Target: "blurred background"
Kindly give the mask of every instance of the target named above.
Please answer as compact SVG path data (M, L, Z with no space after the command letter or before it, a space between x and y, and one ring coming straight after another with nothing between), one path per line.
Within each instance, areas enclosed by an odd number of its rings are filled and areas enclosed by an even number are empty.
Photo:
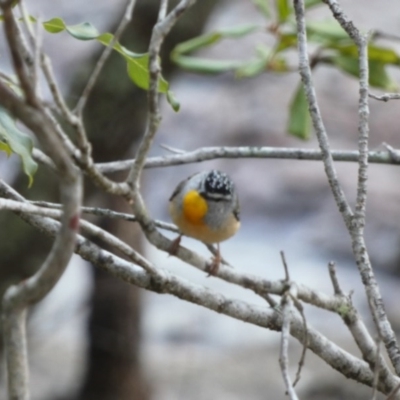
M28 324L32 395L33 400L122 400L285 399L285 391L278 362L280 335L209 311L167 295L148 293L130 286L89 265L75 256L63 278L49 296L31 311ZM352 256L349 237L334 203L320 162L288 160L241 160L216 161L144 171L144 195L153 217L169 221L167 210L168 199L176 184L191 173L207 168L218 168L229 173L237 185L241 200L242 226L238 234L221 246L223 256L237 268L273 280L284 277L279 251L285 251L292 279L327 293L333 292L326 267L330 260L336 261L339 279L345 291L354 291L354 301L368 323L368 311L362 286ZM201 33L248 23L265 24L265 20L252 2L241 0L218 1L204 0L197 3L180 21L167 38L162 55L164 73L182 106L178 114L163 102L163 118L152 155L170 154L161 145L190 151L204 146L265 146L318 148L316 140L301 141L287 134L288 107L300 77L295 73L264 73L249 79L235 79L232 73L203 76L178 70L168 59L174 45ZM125 72L125 64L119 56L112 55L87 105L85 120L92 144L95 161L100 162L131 158L144 129L146 114L146 93L132 85ZM369 172L369 191L366 235L370 253L390 318L395 328L400 326L398 307L400 190L394 183L400 178L397 166L371 165ZM357 131L358 84L355 79L333 68L322 66L315 70L315 84L333 149L356 149ZM0 213L0 293L10 284L32 274L40 265L51 244L49 240L8 213ZM77 41L66 34L44 35L44 47L52 60L61 86L70 104L75 104L102 48L98 43ZM210 277L147 245L135 225L120 221L94 220L141 251L160 268L166 268L194 282L255 304L265 305L262 300L248 291ZM122 0L89 2L36 0L27 2L30 13L46 20L59 15L70 25L89 20L101 32L115 30L126 5ZM309 352L297 390L302 399L366 399L371 390L345 379ZM341 4L357 26L365 30L376 29L393 34L400 32L400 11L390 0L345 0ZM33 187L28 190L26 177L21 175L18 158L0 153L0 175L30 199L58 201L57 182L43 166L39 168ZM381 149L383 141L399 148L398 101L384 103L371 100L371 149ZM121 42L135 52L146 52L151 30L155 23L159 2L154 0L138 0L133 19ZM245 59L252 56L257 45L270 43L271 38L265 31L241 39L227 40L200 54L218 59ZM338 316L307 307L305 311L308 322L344 348L360 356ZM85 204L130 212L124 201L102 194L87 182ZM356 164L337 163L339 177L350 202L355 203ZM294 339L291 343L291 370L295 375L301 347ZM200 243L184 237L183 244L207 256L207 249ZM308 15L318 20L330 15L326 7L318 7ZM2 34L2 68L10 72ZM6 399L4 371L0 383L0 399ZM398 81L399 74L394 68L391 75ZM298 62L293 52L293 66Z

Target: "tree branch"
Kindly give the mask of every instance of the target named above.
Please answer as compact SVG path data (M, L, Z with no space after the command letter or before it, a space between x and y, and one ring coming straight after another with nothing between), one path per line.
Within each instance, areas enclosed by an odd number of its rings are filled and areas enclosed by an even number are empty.
M367 189L368 147L368 136L369 132L368 123L369 110L368 103L368 44L367 37L360 34L360 33L353 23L344 13L339 4L336 0L324 0L328 5L333 15L342 27L354 41L357 47L359 55L360 84L359 115L359 137L358 141L359 151L359 165L357 191L356 206L354 217L348 227L349 232L352 240L352 248L356 261L366 292L371 313L375 324L382 339L397 375L400 375L400 349L394 332L385 312L384 305L377 281L374 275L364 237L365 216Z
M1 2L4 16L4 25L15 68L18 74L27 103L11 91L4 83L0 81L0 104L32 130L45 150L52 160L57 170L60 183L61 201L63 205L63 216L54 242L50 252L37 273L28 279L7 289L3 298L4 340L8 376L9 398L25 400L29 398L28 378L28 366L25 331L25 323L26 309L29 305L42 299L53 287L64 271L73 253L79 224L79 209L81 201L81 182L80 175L66 149L57 132L57 126L49 119L36 94L24 56L24 49L18 33L18 28L10 6L5 7Z
M159 55L164 39L183 13L194 4L196 0L181 0L177 6L166 16L164 17L167 7L167 1L161 3L160 10L157 23L153 29L149 47L149 79L148 104L148 115L146 131L137 151L135 160L130 171L127 181L134 191L138 192L140 184L139 182L142 170L146 159L161 121L161 116L159 106L159 98L158 93L159 81L161 74L161 68L159 60Z
M86 259L99 267L132 284L159 293L169 293L179 298L246 322L279 332L282 328L282 314L278 311L249 304L240 300L224 296L208 288L194 284L182 278L176 276L169 271L157 268L158 274L156 278L142 269L100 248L91 242L79 236L77 241L76 252ZM368 365L363 361L346 352L312 328L307 327L308 347L326 362L345 376L372 387L374 376ZM58 222L37 216L24 214L20 216L27 222L48 235L54 236L58 228ZM302 343L304 342L304 324L301 317L293 316L291 323L291 334ZM379 390L385 393L392 391L400 381L392 375L386 382L379 382Z
M246 322L270 329L280 331L283 323L282 314L277 310L270 310L249 304L239 300L227 297L207 288L194 284L167 271L153 266L158 271L155 276L101 248L79 235L75 251L87 260L131 284L159 293L169 293L179 298ZM311 327L307 327L306 334L303 320L300 316L292 315L291 324L291 334L302 343L306 341L309 348L330 365L347 377L368 385L372 387L374 375L367 364L348 353L326 338ZM56 235L59 225L57 221L46 218L24 213L20 217L41 231L53 237ZM264 293L278 294L282 295L287 288L287 283L282 281L276 282L269 282L258 278L257 280L265 285ZM380 380L378 387L381 392L388 393L393 390L400 380L390 374L385 380ZM303 285L298 285L298 298L300 299L311 295L312 304L318 304L321 299L315 302L317 293L309 289L305 289ZM21 202L22 198L6 185L0 181L0 194ZM282 290L278 293L273 293L279 286ZM247 283L243 274L243 283ZM251 283L251 276L247 278Z
M312 149L290 148L266 147L227 147L206 147L195 150L172 155L155 157L148 157L145 162L144 168L155 168L196 163L217 159L241 159L245 158L258 159L282 159L303 160L318 161L322 160L322 154L320 150ZM101 173L112 173L126 171L130 169L134 163L134 159L95 164ZM370 151L368 154L368 161L372 163L399 165L400 160L393 158L393 153L387 150L380 151ZM358 162L359 158L359 152L355 150L354 151L342 150L331 150L332 160L344 162Z

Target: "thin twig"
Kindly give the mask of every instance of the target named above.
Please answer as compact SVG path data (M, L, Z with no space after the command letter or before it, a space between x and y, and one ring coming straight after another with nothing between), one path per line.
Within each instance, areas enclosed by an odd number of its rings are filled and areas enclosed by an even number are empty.
M312 121L317 137L321 152L326 175L337 206L341 213L347 226L351 225L352 215L353 215L348 202L339 182L333 160L328 137L322 118L317 99L312 77L307 48L304 0L294 0L294 5L297 27L299 62L299 70L304 87Z
M285 280L288 284L290 280L290 277L288 267L286 260L285 254L284 251L280 251L280 254L281 258L285 273Z
M85 220L81 221L81 226L82 230L88 234L101 240L113 248L119 251L130 259L131 261L140 266L155 278L158 277L159 273L157 269L146 259L137 252L131 247L113 235L108 232L89 222Z
M281 369L283 378L287 392L291 400L298 400L298 398L291 380L289 372L289 355L288 357L289 344L290 328L292 317L293 306L292 297L290 293L291 288L290 287L282 297L281 305L282 319L281 341L279 362ZM281 254L282 257L282 251Z
M378 335L378 337L376 341L376 349L375 364L374 377L372 389L373 389L372 394L371 400L376 400L378 392L378 387L379 377L381 366L380 362L381 358L381 344L382 342Z
M395 41L400 41L400 36L395 34L387 33L379 30L375 30L372 32L371 39L377 39L381 39L379 38L387 39Z
M336 267L334 262L332 261L330 261L328 265L329 273L334 290L334 294L338 296L344 296L344 294L340 286L337 276L336 271Z
M157 274L157 272L152 265L147 262L144 258L127 244L108 232L85 220L81 220L80 225L81 229L92 236L99 239L128 257L131 261L147 270L147 271L153 275ZM8 210L19 213L39 215L59 220L63 217L63 212L59 209L41 207L27 202L8 199L0 198L0 210Z
M53 97L55 103L58 108L59 112L72 126L76 126L79 118L72 113L68 107L66 103L59 87L56 81L51 61L49 57L46 54L42 53L41 58L41 64L44 76L45 76L47 84Z
M391 158L394 162L400 162L400 150L397 150L395 149L390 145L384 142L382 144L387 150Z
M108 209L97 207L81 207L81 211L83 214L87 214L115 219L120 219L131 222L138 222L135 216L131 214L118 212ZM61 204L53 203L42 201L32 201L29 203L42 208L45 210L46 208L53 209L61 209ZM159 220L155 220L156 226L162 229L177 233L179 232L176 226L172 224ZM36 215L41 213L37 210ZM45 213L41 214L45 215Z
M302 369L305 364L305 360L307 352L308 346L308 332L307 321L304 313L304 309L301 303L297 298L298 297L293 297L292 299L296 308L299 312L301 316L303 323L303 327L304 335L302 343L303 347L302 346L302 351L298 364L298 368L296 374L295 379L293 382L293 387L295 387L300 380L301 378L301 373Z
M286 357L283 352L282 364L281 366L288 393L292 399L288 385L292 386L293 391L295 386L301 378L301 371L304 364L308 342L307 329L307 324L302 305L297 298L297 287L294 283L290 283L290 277L289 270L284 251L280 251L280 254L285 273L285 277L284 281L288 287L282 297L282 309L286 306L289 308L288 314L292 313L293 303L299 312L303 321L304 333L303 347L296 374L295 380L292 385L288 373L288 366L284 364L288 362L287 355L288 348L286 350ZM286 345L284 342L284 333L282 328L281 356ZM283 315L284 321L288 316ZM288 322L289 326L290 329L290 322Z
M32 156L34 160L48 167L50 170L54 171L57 169L56 168L53 162L50 157L49 157L44 153L40 150L36 148L33 148L32 152Z
M178 20L181 15L191 6L195 3L195 0L181 0L175 8L164 18L162 18L165 12L167 2L162 2L157 23L154 28L152 34L149 47L149 75L150 81L148 95L148 115L146 131L139 145L134 163L130 171L127 181L136 193L139 191L141 173L146 159L161 121L161 117L159 104L158 87L161 74L161 67L159 59L159 54L164 40L166 36Z
M40 85L39 74L40 70L40 66L41 50L43 37L41 27L41 21L38 17L35 31L34 50L34 63L32 71L32 84L37 97L39 95Z
M382 95L376 95L372 93L369 93L369 97L370 97L376 100L387 102L390 100L396 100L400 99L400 93L386 93Z
M118 41L128 25L131 20L133 11L136 1L137 0L129 0L123 17L112 39L108 45L103 51L93 70L87 83L78 101L74 111L76 115L81 115L84 108L91 92L108 58L112 52L113 48Z
M352 304L351 294L346 296L340 286L336 273L335 264L331 261L329 264L329 272L334 289L335 295L343 299L346 303L338 313L350 331L365 360L369 363L371 370L374 371L374 383L373 388L377 389L380 381L385 379L392 374L383 357L380 350L380 341L378 344L373 340L361 318L357 311Z
M160 147L163 148L168 151L172 153L179 154L184 154L185 152L184 150L180 149L164 144L160 144Z
M19 2L19 8L27 31L30 38L31 44L32 49L33 47L32 85L35 91L36 95L38 95L37 91L39 90L39 64L42 42L42 32L40 29L41 23L40 18L37 18L35 29L32 23L28 12L25 5L25 1L21 0ZM22 30L21 32L21 36L23 39ZM26 40L23 41L26 42Z

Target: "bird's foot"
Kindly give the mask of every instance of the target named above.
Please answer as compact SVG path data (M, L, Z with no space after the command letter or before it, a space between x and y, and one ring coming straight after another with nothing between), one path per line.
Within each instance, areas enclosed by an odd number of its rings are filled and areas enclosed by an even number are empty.
M208 267L208 273L207 277L214 276L216 276L218 273L220 264L221 264L222 259L219 250L216 255L212 258L211 262Z

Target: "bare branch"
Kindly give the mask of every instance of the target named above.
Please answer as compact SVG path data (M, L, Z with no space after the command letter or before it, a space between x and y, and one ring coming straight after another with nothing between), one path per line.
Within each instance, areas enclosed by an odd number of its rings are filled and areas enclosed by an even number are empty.
M144 168L155 168L180 165L202 162L217 159L240 159L244 158L305 160L318 161L322 160L322 155L321 150L293 148L261 147L205 147L193 151L183 152L177 154L159 157L148 157L145 162ZM99 171L103 173L112 173L129 170L134 163L134 159L129 160L117 161L96 164ZM382 164L400 164L400 159L393 159L392 155L388 150L382 151L370 151L368 154L368 162ZM358 162L359 158L359 151L337 150L331 150L332 160L344 162Z
M97 207L81 207L81 211L83 214L87 214L115 219L121 219L127 221L133 222L137 222L135 215L124 213L118 212L108 209ZM61 204L45 202L46 201L32 201L31 204L38 206L44 210L43 213L34 211L32 213L46 216L46 208L55 209L61 209L62 205ZM175 225L159 220L155 220L156 226L162 229L170 231L178 234L178 230ZM38 208L34 210L39 210Z
M105 243L109 246L125 255L133 262L142 267L151 274L156 274L157 271L153 268L151 264L132 248L124 242L108 232L85 220L80 220L80 227L82 231L88 233L91 237L95 237ZM54 209L41 207L25 202L15 200L0 198L0 209L8 210L19 213L25 213L39 215L59 220L62 218L63 214L60 209ZM5 185L0 179L0 185L5 186Z
M334 290L334 294L337 296L344 296L344 294L341 288L336 274L336 270L335 263L332 261L328 263L329 273Z
M352 240L352 248L356 261L366 292L371 313L375 324L384 343L390 359L398 376L400 373L400 349L393 329L387 317L379 287L373 272L366 246L364 237L365 215L367 188L368 146L368 117L369 113L368 100L368 57L367 36L361 35L353 23L344 13L337 0L324 0L328 5L333 15L343 28L354 41L357 46L359 55L360 84L359 117L359 136L358 143L360 156L359 163L356 206L355 214L347 224Z
M149 47L149 77L150 81L148 95L148 115L146 131L137 151L134 163L130 171L127 181L136 193L139 189L139 182L142 170L147 156L161 121L158 93L159 81L161 73L161 67L159 61L159 54L164 40L166 36L182 14L191 6L195 3L195 0L181 0L177 6L163 19L162 17L165 12L167 2L162 2L160 10L158 22L153 29Z
M220 277L228 282L247 288L253 291L264 298L267 293L282 295L287 289L287 283L280 281L275 282L266 280L260 277L242 273L231 268L221 267ZM335 297L328 296L321 292L315 291L303 285L297 285L297 293L298 299L329 311L336 312L345 304L342 300ZM0 208L3 208L15 211L22 211L55 218L59 218L61 214L58 210L53 210L40 207L36 204L44 204L42 202L37 202L33 205L25 202L21 203L23 199L20 195L15 201L0 200ZM3 189L3 196L9 197L13 190L0 179L0 196ZM204 269L207 262L203 258L189 250L185 249L191 256L193 260L199 260ZM111 215L109 210L85 208L82 209L90 212L94 211L94 214L104 215ZM163 226L160 222L160 227L165 228L173 228L168 223ZM128 214L115 213L111 212L113 214L120 214L128 219ZM57 206L50 203L52 207ZM44 205L49 205L49 202Z
M304 87L312 121L318 140L321 152L326 175L334 197L336 204L342 215L347 226L350 226L353 214L343 191L339 183L333 160L331 153L330 146L327 133L325 128L317 101L315 89L313 83L307 48L304 2L303 0L294 0L294 5L297 27L298 48L299 58L299 68Z
M365 218L367 195L368 163L369 120L369 113L368 94L369 86L368 82L369 78L368 57L368 35L358 35L358 39L357 43L359 51L359 67L360 75L359 79L360 85L359 91L360 95L359 100L359 124L358 129L359 135L358 139L359 159L358 177L356 203L353 222L353 226L357 225L360 237L363 233L365 222Z
M86 239L79 236L76 248L76 252L89 261L128 282L143 288L161 293L169 293L177 297L244 321L273 330L282 330L282 316L279 311L263 308L248 304L242 301L224 296L212 290L192 283L165 270L158 269L159 275L155 280L144 270L100 248ZM370 386L373 384L373 374L367 364L363 361L346 352L312 328L308 326L307 335L309 340L308 345L310 349L329 364L347 377ZM54 236L58 228L58 222L41 217L25 214L20 216L26 221L47 234ZM291 334L300 341L304 342L304 325L301 318L293 315L291 322ZM388 376L387 381L379 383L379 390L387 394L393 390L399 381L395 376Z
M336 297L341 297L347 304L343 306L338 313L350 331L365 360L369 363L372 371L374 371L374 383L373 388L377 388L379 381L384 381L388 376L392 375L380 351L379 347L372 338L356 309L354 307L351 300L351 295L344 295L337 278L335 266L333 262L329 262L329 270Z
M370 97L376 100L387 102L390 100L396 100L400 99L400 93L386 93L380 96L376 95L372 93L369 93L369 97Z
M22 38L22 35L19 27L15 19L11 5L9 2L2 2L0 6L2 8L4 20L4 28L12 58L14 69L17 74L21 87L28 103L32 105L37 103L36 95L32 81L31 71L28 69L33 66L34 61L25 44Z
M168 0L161 0L160 5L157 21L157 23L162 22L165 18L167 14L168 6Z
M295 387L300 380L301 376L301 372L303 367L305 364L305 359L308 347L308 336L307 331L308 333L307 321L305 317L304 310L304 309L297 297L292 297L292 299L296 308L299 312L303 322L303 331L305 332L302 344L303 344L302 352L298 363L298 368L297 370L295 379L293 383L293 387Z
M282 262L284 269L285 274L285 278L284 278L287 283L290 281L290 276L287 263L286 260L285 253L282 251L280 251L280 254Z
M32 152L32 156L35 161L46 166L52 170L53 172L57 169L56 168L53 162L50 157L49 157L40 150L36 148L33 148Z
M29 373L27 359L26 326L25 327L26 315L26 308L20 308L10 312L3 311L3 326L4 346L7 364L8 377L8 383L9 399L29 400L29 388L28 384L29 380Z

